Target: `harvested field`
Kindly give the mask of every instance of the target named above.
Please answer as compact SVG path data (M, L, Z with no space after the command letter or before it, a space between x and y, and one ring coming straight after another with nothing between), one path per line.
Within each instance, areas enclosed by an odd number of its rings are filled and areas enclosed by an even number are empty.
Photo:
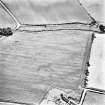
M23 33L16 33L8 38L1 40L0 45L0 76L0 99L12 100L15 101L32 103L36 103L40 102L40 101L47 92L48 88L54 88L58 87L59 88L68 89L68 92L70 92L72 96L77 98L79 99L81 92L79 88L79 86L83 85L83 78L85 77L83 68L85 67L86 62L85 57L86 59L89 53L87 53L89 49L88 49L91 45L91 38L92 34L90 33L85 32L77 31L75 34L75 31L62 31L60 32L47 32L31 34ZM74 95L75 92L75 97Z

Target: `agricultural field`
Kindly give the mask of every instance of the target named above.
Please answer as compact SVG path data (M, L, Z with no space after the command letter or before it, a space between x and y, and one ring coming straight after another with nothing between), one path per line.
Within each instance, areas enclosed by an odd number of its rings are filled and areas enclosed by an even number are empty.
M53 100L56 95L58 97L61 93L71 97L77 102L78 102L81 96L82 91L81 87L85 87L87 82L89 87L93 86L97 88L105 89L104 77L105 73L104 72L104 67L105 67L103 62L105 61L104 56L104 48L105 48L104 44L105 38L94 35L97 37L93 40L94 33L92 31L70 30L65 30L34 32L13 30L13 34L14 35L6 37L4 36L0 36L0 101L0 105L8 105L12 104L21 105L47 105L47 104L43 102L47 99ZM55 24L77 22L84 23L83 25L87 24L92 22L92 18L88 15L76 0L61 0L55 1L57 0L50 1L46 0L41 2L41 0L20 0L22 1L16 0L3 0L3 1L16 17L17 21L22 24ZM83 105L105 105L105 95L101 95L94 93L88 92ZM13 29L16 25L15 21L6 13L4 9L0 5L0 27L10 27ZM36 27L30 26L28 27L27 26L19 28L22 30L36 30ZM86 77L85 71L89 69L89 76L87 81L85 81ZM61 105L61 104L53 102L48 104L49 105ZM68 24L64 26L67 28L71 25ZM43 27L50 30L50 27ZM74 25L73 28L77 27L77 25ZM82 24L79 28L83 28ZM101 75L101 77L97 75L97 73ZM64 101L62 105L66 105ZM90 66L88 69L89 63L90 61ZM54 89L54 92L50 91ZM100 72L98 71L100 68Z

